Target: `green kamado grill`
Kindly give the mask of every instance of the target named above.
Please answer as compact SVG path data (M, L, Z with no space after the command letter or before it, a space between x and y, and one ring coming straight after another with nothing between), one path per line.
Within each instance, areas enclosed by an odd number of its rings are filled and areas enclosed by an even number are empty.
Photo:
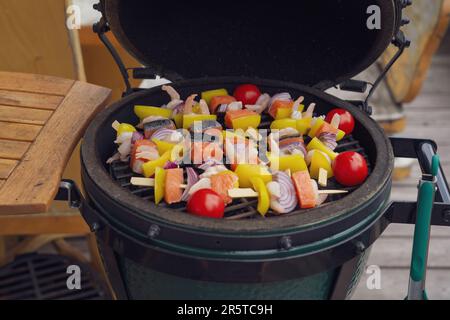
M82 198L75 185L65 181L57 199L70 198L71 204L78 207L97 238L109 279L118 299L344 299L350 297L363 271L372 244L390 223L415 224L417 203L413 202L389 202L394 157L418 158L424 174L431 173L431 159L438 149L433 141L395 138L389 139L370 117L369 101L347 102L325 93L325 89L339 85L344 89L365 91L364 83L349 80L371 65L391 43L399 47L392 64L409 44L399 27L406 23L401 11L411 2L398 0L318 1L297 1L295 6L285 1L270 3L250 1L213 8L208 1L187 1L178 3L120 0L103 0L94 7L103 13L101 20L94 26L94 30L113 55L124 77L126 90L123 98L102 112L93 120L84 137L81 154L83 186L87 198ZM284 216L263 218L255 215L245 219L206 219L187 214L183 209L154 204L151 189L130 186L131 172L127 164L120 163L106 164L106 160L113 154L115 133L111 128L112 122L138 123L132 107L137 104L162 105L168 101L161 88L134 89L129 86L128 72L105 35L109 30L145 66L132 70L135 78L154 78L156 74L172 80L173 86L182 96L215 88L226 88L231 91L241 83L253 83L269 94L288 91L293 97L303 95L307 103L316 102L318 114L324 114L336 107L347 109L355 118L356 126L352 135L340 142L337 151L354 150L364 155L369 165L370 175L366 182L345 196L318 208L293 212ZM431 225L450 225L450 198L446 181L439 166L436 175L436 203L431 199ZM254 212L254 203L242 201L227 208L226 217ZM370 27L367 21L374 13L380 19L381 29Z

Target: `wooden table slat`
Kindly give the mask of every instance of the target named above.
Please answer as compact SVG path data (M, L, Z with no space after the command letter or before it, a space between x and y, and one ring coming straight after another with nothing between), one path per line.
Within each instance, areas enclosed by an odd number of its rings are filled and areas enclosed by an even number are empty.
M19 141L25 141L30 142L34 141L37 136L42 128L42 126L38 125L22 124L18 123L4 122L0 121L0 139L14 140Z
M45 109L52 110L56 109L63 100L62 96L42 94L37 94L33 93L12 91L4 90L0 90L0 105L15 106L22 107L26 107L40 109Z
M64 79L49 76L30 74L24 74L8 72L0 72L0 89L5 90L35 93L39 93L64 96L69 92L75 81L74 80Z
M34 109L27 108L6 106L0 105L0 121L28 124L43 125L45 124L52 114L53 112L48 110Z
M0 121L6 117L9 121L21 117L21 122L26 121L45 124L17 166L12 172L5 169L3 179L7 178L0 190L0 214L24 214L46 212L50 205L58 189L60 180L64 169L75 147L84 133L85 129L96 113L104 107L111 91L108 89L78 81L73 84L62 102L54 112L46 110L0 106ZM0 73L0 89L2 84L2 73ZM1 110L10 111L5 115ZM67 81L62 82L67 88ZM40 81L39 76L36 81Z
M19 160L20 160L28 149L31 144L30 142L26 142L7 140L0 139L0 158L6 159Z
M0 179L8 179L8 178L19 162L17 160L1 159L0 160Z

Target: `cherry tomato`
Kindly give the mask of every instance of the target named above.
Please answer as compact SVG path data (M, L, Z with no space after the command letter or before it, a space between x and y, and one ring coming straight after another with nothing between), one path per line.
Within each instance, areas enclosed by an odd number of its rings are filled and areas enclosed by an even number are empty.
M330 124L335 114L339 114L341 118L339 129L345 132L347 135L352 133L353 130L355 125L355 121L351 113L344 109L337 108L332 110L327 114L326 119L326 121Z
M234 97L235 97L237 101L241 101L244 105L255 105L258 99L261 95L261 93L258 87L254 85L250 84L245 84L237 87L234 92Z
M347 151L339 154L335 159L333 163L333 172L335 177L338 182L344 186L355 186L363 183L368 175L368 170L367 163L364 157L360 154L352 151Z
M210 189L201 189L193 194L190 198L187 204L187 211L191 214L204 217L215 218L219 219L224 217L225 204L223 200L217 193Z

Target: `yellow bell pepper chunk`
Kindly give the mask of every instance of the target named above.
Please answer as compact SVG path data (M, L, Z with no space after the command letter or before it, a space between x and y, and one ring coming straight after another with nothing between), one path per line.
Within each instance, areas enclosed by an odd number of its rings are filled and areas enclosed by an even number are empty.
M312 123L312 118L310 117L306 117L308 118L303 118L296 121L296 128L302 135L306 135L309 131L311 129Z
M307 165L303 156L298 154L290 155L284 155L279 157L269 154L268 153L268 158L270 161L270 166L271 170L278 171L284 171L289 170L293 173L300 171L307 171Z
M190 114L188 115L184 115L183 118L183 128L185 129L189 129L194 122L199 121L213 120L217 120L217 116L216 115L212 115L194 114Z
M233 120L232 123L234 131L235 130L241 129L245 131L250 128L252 128L257 129L259 126L261 122L261 115L251 115L249 116L241 117Z
M218 96L227 96L229 95L227 90L225 89L214 89L216 90L212 90L206 91L201 93L201 99L205 100L209 106L210 103L212 98Z
M315 121L314 126L313 124L309 132L309 137L314 138L319 130L323 125L325 122L326 121L322 118L316 118Z
M275 119L278 120L289 118L291 118L292 114L292 108L279 108L277 111L277 113ZM299 105L298 111L301 112L303 111L305 106L303 105Z
M176 114L174 117L173 115L173 119L175 123L177 128L182 128L183 126L183 114Z
M262 179L266 183L272 181L272 175L269 171L267 167L261 165L253 164L239 164L236 168L235 172L239 179L239 186L242 188L252 188L251 178L258 177Z
M315 150L312 157L310 167L310 176L314 179L318 179L319 177L319 172L320 168L325 169L327 172L327 178L329 178L333 177L333 172L332 167L329 161L323 152L319 151L320 150Z
M152 141L156 144L159 154L162 155L166 153L167 151L171 151L175 146L176 144L163 141L162 141L158 139L152 139Z
M253 177L251 180L252 185L254 189L258 194L258 201L257 210L262 216L266 215L269 209L270 205L270 199L269 194L264 181L259 177Z
M145 177L148 178L152 177L155 173L156 168L163 168L170 159L171 152L169 151L168 151L160 157L160 158L143 164L142 167L144 174Z
M311 142L306 146L307 151L316 150L322 151L323 152L329 156L332 161L337 157L338 153L335 152L330 149L326 146L316 137L311 140Z
M273 130L281 130L286 128L290 128L297 129L297 120L289 118L284 119L274 120L271 124L270 128Z
M129 132L136 132L136 131L135 127L131 125L126 123L123 123L119 125L117 132L117 137L118 137L124 133Z
M155 203L158 204L160 203L164 196L165 184L166 172L163 168L157 167L155 170L155 180L154 191Z
M339 129L338 132L336 139L336 141L340 141L345 137L346 133L343 131Z
M134 110L135 114L142 120L148 117L153 116L159 116L167 118L170 118L172 115L172 110L158 107L135 105Z

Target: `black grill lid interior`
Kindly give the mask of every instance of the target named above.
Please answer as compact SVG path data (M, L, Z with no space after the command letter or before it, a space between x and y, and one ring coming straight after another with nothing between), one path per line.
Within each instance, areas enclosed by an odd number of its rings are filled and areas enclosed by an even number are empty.
M104 5L106 15L112 30L123 46L145 65L154 68L158 74L171 78L175 73L185 78L196 78L208 76L247 76L289 81L309 85L326 84L330 86L352 77L365 69L377 59L389 44L395 33L397 16L395 0L300 0L295 2L280 0L268 2L249 0L237 2L221 2L194 0L180 2L135 0L105 0ZM367 8L372 5L378 5L381 10L381 30L368 30L367 25Z

